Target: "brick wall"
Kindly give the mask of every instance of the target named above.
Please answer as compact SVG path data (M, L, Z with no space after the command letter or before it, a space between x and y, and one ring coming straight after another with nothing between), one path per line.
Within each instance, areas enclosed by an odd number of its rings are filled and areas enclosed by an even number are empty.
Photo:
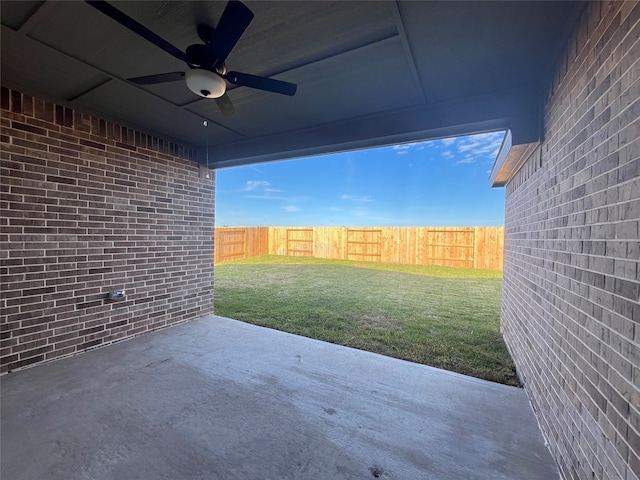
M593 2L588 5L569 40L548 93L545 111L545 140L507 185L505 256L502 325L503 333L521 374L542 429L564 478L588 479L599 478L637 480L640 476L640 235L640 2Z
M103 345L172 324L189 320L212 312L213 287L214 174L201 180L193 149L2 87L0 206L1 276L0 323L2 340L0 353L2 373ZM108 291L125 288L126 300L109 301Z

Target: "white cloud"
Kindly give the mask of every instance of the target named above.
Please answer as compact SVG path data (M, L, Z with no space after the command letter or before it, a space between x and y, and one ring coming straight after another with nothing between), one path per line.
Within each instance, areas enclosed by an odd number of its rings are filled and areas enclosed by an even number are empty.
M492 162L495 158L502 142L504 136L504 132L491 132L489 133L442 139L441 144L449 146L449 149L441 153L442 158L455 160L463 155L462 159L455 161L455 164L469 164L474 163L480 160L483 162L488 159Z
M392 149L396 151L396 154L400 155L407 154L409 150L415 148L418 150L423 150L424 146L423 142L414 142L410 143L402 144L392 146Z
M284 190L271 188L264 188L264 191L267 192L273 192L275 193L280 192L284 192Z
M487 156L496 157L504 136L504 132L490 132L492 133L481 134L468 137L461 141L458 145L458 151L462 153L467 152L475 157L480 156Z
M408 144L404 144L394 145L392 148L395 150L406 150L411 148L413 146L418 144L415 143L406 143Z
M300 211L301 209L300 207L293 205L287 205L280 208L289 213L292 213Z
M272 200L285 201L289 201L288 197L275 196L269 195L246 195L245 198L255 199L262 200Z
M251 181L247 181L245 187L241 190L244 191L253 191L262 187L265 188L269 186L271 182L265 181L257 181L249 180Z
M253 194L249 195L245 195L245 198L255 199L262 200L267 200L282 201L292 203L302 203L308 201L310 197L300 196L294 196L292 197L282 196L266 195Z
M372 196L368 195L363 196L351 195L344 194L339 197L342 200L349 201L357 203L363 203L374 202L374 198Z

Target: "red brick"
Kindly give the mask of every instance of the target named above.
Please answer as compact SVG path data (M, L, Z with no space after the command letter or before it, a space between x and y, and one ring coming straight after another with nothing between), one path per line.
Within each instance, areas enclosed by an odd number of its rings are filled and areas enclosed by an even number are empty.
M3 117L1 191L6 194L1 203L4 241L10 240L11 248L4 250L3 273L17 276L2 298L3 314L7 315L2 333L8 342L18 334L22 344L9 344L6 348L19 348L18 352L4 355L0 367L2 373L99 346L147 331L207 314L212 303L211 269L200 269L199 263L213 259L213 247L201 248L202 244L211 245L214 191L199 178L197 166L177 157L195 149L154 137L36 98L24 96L19 92L2 89ZM188 281L178 277L161 278L165 272L172 272L176 261L192 272ZM114 303L107 300L108 291L123 287L132 294L126 301ZM185 227L202 239L191 242L181 240ZM154 217L159 211L162 218L160 223ZM136 212L138 205L149 210Z

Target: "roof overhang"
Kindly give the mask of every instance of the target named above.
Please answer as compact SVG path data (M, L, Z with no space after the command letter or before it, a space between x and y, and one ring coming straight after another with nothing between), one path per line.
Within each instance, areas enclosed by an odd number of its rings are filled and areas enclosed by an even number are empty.
M448 1L444 2L384 1L265 2L248 0L244 1L256 16L227 59L228 68L296 83L299 89L294 98L242 87L227 90L238 115L224 116L213 101L195 96L181 81L157 85L139 85L129 81L132 77L186 70L186 65L82 1L0 1L2 85L134 128L201 148L201 162L215 168L496 130L510 130L513 146L540 141L541 88L546 84L582 2L560 1ZM195 28L199 23L215 26L227 2L213 1L171 1L131 2L111 1L113 5L182 51L198 41Z
M536 141L528 143L514 144L512 130L507 130L493 166L489 178L491 187L504 187L515 175L540 145L541 141Z

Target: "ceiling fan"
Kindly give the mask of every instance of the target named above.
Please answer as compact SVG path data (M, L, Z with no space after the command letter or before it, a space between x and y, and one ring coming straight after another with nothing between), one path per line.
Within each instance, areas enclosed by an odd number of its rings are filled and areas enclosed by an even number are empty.
M205 98L213 98L222 112L227 115L235 115L235 109L226 91L227 83L292 96L296 93L297 84L244 73L226 70L225 62L228 56L252 20L254 15L248 7L236 0L229 1L215 29L207 25L198 25L196 31L203 44L191 45L183 52L104 0L86 0L89 4L119 23L147 40L171 55L185 62L190 69L185 72L173 72L127 79L135 84L146 85L185 80L187 87L196 94Z

